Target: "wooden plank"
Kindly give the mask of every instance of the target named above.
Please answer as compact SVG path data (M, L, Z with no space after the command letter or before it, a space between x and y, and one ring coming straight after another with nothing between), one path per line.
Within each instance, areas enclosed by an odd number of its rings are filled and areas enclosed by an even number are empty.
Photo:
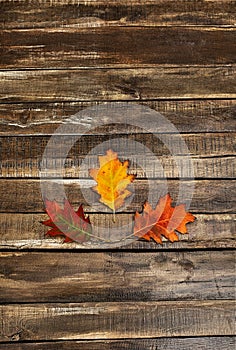
M136 69L104 69L38 70L14 71L0 71L0 102L47 102L66 101L70 100L77 101L89 101L94 100L98 101L115 100L169 99L194 98L235 98L235 66L201 67L193 66L195 67L167 67Z
M139 1L135 0L130 1L122 0L117 1L113 0L108 3L104 0L94 1L80 1L64 0L56 1L42 0L38 1L16 0L1 0L1 28L45 28L58 26L63 27L95 27L112 25L129 26L144 25L142 26L177 25L231 25L235 25L235 13L234 4L232 0L203 1L179 0L178 3L168 0L161 1L143 0Z
M80 341L63 341L32 343L14 343L14 350L68 350L68 348L71 350L121 350L119 349L128 350L136 350L140 349L145 350L156 349L177 350L185 350L193 348L195 350L213 350L211 349L220 350L235 350L235 338L225 336L223 337L207 337L175 338L139 339L110 340ZM1 350L12 350L12 343L10 344L1 344ZM11 337L15 340L19 339L19 334L16 334Z
M235 178L236 160L235 156L225 156L192 156L193 171L196 179L202 178L209 179L225 178L226 179ZM176 166L175 159L181 162L185 162L185 157L178 156L174 158L166 156L161 156L158 158L160 163L162 168L158 167L156 168L152 165L153 156L141 154L142 160L146 155L146 168L143 169L135 164L132 164L129 169L129 173L135 173L138 178L166 178L170 179L179 177L179 171ZM24 159L16 157L0 162L0 178L12 177L15 178L23 177L30 178L39 176L39 171L40 159L33 158L24 158ZM72 159L68 158L68 160L63 171L63 176L66 178L78 178L78 173L82 178L88 176L87 170L80 170L78 163L82 163L83 159L80 157L73 157ZM63 168L62 162L59 158L55 165L55 169ZM94 164L94 157L87 157L88 164ZM190 173L184 178L193 177ZM57 173L55 177L59 176ZM162 167L164 169L164 174L163 172Z
M180 241L172 245L164 241L163 246L157 245L153 242L138 241L126 240L121 247L125 249L150 249L159 250L169 248L173 249L186 248L198 249L199 248L234 248L235 244L234 240L236 230L235 226L236 222L234 214L197 214L197 221L193 224L188 226L189 235L179 235ZM47 229L40 222L48 216L41 214L16 214L0 213L1 231L1 235L0 248L5 249L89 249L89 246L81 245L77 243L63 244L60 239L44 238ZM89 214L91 222L97 227L104 226L109 229L113 225L110 214ZM121 227L127 225L132 220L133 214L118 214L116 220L116 226ZM94 229L96 235L96 229Z
M190 208L191 211L197 213L235 213L236 206L235 199L235 180L194 180L195 190ZM0 182L0 196L1 200L0 207L0 212L20 212L24 213L31 212L42 212L44 208L40 187L40 181L36 179L20 179L16 179L2 180ZM133 191L134 195L131 198L131 203L128 202L126 207L121 210L125 212L130 211L141 210L142 205L147 198L155 203L157 202L157 195L165 195L168 190L172 197L177 200L179 188L179 180L168 180L167 187L163 186L163 181L150 179L148 183L146 180L135 180ZM106 212L108 209L99 202L99 196L90 188L94 186L94 180L89 180L72 179L63 181L66 194L72 205L76 206L80 203L83 203L86 209L91 209L90 203L93 209ZM53 179L48 187L47 198L50 200L58 200L62 199L58 195L62 181ZM193 181L186 180L184 183L185 187L186 199L189 200L187 193L189 189L193 186Z
M181 132L197 133L200 132L230 132L235 131L235 124L236 104L236 100L180 100L178 101L147 101L145 102L139 101L139 103L160 113L170 121ZM90 107L99 106L101 103L91 102L67 102L59 103L14 103L0 104L0 135L22 135L27 134L31 135L38 134L42 135L54 133L57 128L70 117L83 110ZM120 123L118 129L113 125L112 133L127 133L127 128L130 133L137 132L137 128L131 125L127 125L123 128ZM115 119L107 115L105 119L101 117L100 122L113 124ZM88 133L93 134L93 127L97 132L97 127L96 120L92 120L92 128ZM163 126L158 130L153 130L153 132L169 132ZM132 117L132 123L136 123L138 120L135 113ZM123 115L121 106L113 101L113 107L120 106L121 111L121 115ZM136 101L131 101L126 104L132 106L136 105Z
M162 246L155 243L154 242L128 240L120 244L119 249L142 250L183 249L222 248L235 248L236 218L236 214L197 214L197 219L194 224L188 225L188 235L179 235L180 241L173 244L164 241ZM73 250L90 249L91 247L87 245L82 245L77 242L75 243L62 244L62 240L58 238L55 239L44 236L48 229L40 223L48 217L44 214L34 214L0 213L0 249L8 250L13 249L32 249L39 250L43 249L66 250ZM110 214L89 214L92 225L96 227L107 227L108 231L114 225ZM132 221L133 214L116 214L116 227L123 227ZM102 249L101 245L93 248ZM126 236L131 233L123 232ZM98 234L95 228L94 229L95 234Z
M0 68L4 69L31 68L48 68L103 67L127 67L132 68L137 67L154 66L162 64L186 65L203 64L226 64L235 63L235 30L226 28L198 27L200 28L190 27L186 28L180 27L109 27L110 28L82 29L65 29L55 28L48 30L43 29L19 30L6 30L0 32L1 51L0 62Z
M202 300L235 299L235 251L206 251L204 252L162 252L156 253L138 252L81 253L77 254L65 253L15 253L0 253L0 303L61 302L116 302L133 301L190 300Z
M58 304L45 304L11 305L1 306L1 314L4 320L0 327L0 341L9 341L13 335L19 334L19 340L48 340L93 339L124 338L135 338L193 336L234 335L234 301L182 301L176 302L160 301L162 302L108 303Z
M130 128L125 125L121 125L127 134L119 134L120 125L118 123L114 128L110 126L105 126L99 129L98 135L85 135L78 140L78 136L67 136L57 137L51 149L55 154L53 164L54 170L62 168L64 177L83 178L89 177L88 169L98 166L98 156L89 154L94 148L102 144L107 143L106 149L120 150L120 140L127 145L126 149L118 151L120 159L126 159L131 157L130 168L130 173L136 173L139 178L147 177L152 178L160 177L175 178L181 176L176 165L176 158L180 162L184 161L186 151L182 149L179 142L180 138L179 135L161 134L161 141L158 134L144 133L135 132L133 127ZM187 146L192 159L195 178L234 178L236 165L234 156L235 152L235 133L217 133L199 134L185 134L181 136ZM45 137L17 136L15 137L0 137L0 177L39 177L42 157L50 137ZM70 148L71 143L74 143L67 157L65 165L63 167L63 150L66 147ZM170 143L179 155L174 157L168 149L162 142ZM137 149L137 142L146 147L139 151ZM83 165L86 159L87 166L83 169ZM157 158L162 166L157 166ZM60 154L58 154L58 148L60 148ZM190 173L189 177L193 177ZM184 162L183 169L185 169Z

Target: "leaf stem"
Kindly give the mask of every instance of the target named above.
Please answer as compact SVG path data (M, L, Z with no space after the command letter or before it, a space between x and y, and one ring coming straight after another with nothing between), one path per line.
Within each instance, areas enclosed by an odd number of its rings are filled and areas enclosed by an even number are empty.
M68 225L71 229L75 231L79 231L81 233L97 239L104 242L108 243L112 242L110 240L106 240L103 238L95 235L87 231L85 231L82 229L75 226L70 222L66 220L63 216L59 215L56 216L64 223Z
M115 209L114 211L113 209L112 220L114 224L116 221Z

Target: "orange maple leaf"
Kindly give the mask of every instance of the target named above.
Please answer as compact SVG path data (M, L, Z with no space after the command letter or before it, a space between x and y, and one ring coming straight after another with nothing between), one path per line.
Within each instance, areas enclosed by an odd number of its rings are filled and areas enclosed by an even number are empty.
M127 170L130 162L126 159L123 163L118 159L117 154L111 150L108 150L104 156L99 156L100 169L90 169L89 173L91 177L93 177L97 184L93 189L100 195L100 202L108 206L113 212L113 220L115 220L114 217L116 210L123 206L125 198L126 198L132 194L126 187L135 179L135 175L131 174L127 174Z
M172 199L169 193L162 197L161 197L155 209L153 209L148 202L145 203L143 209L143 215L137 212L135 214L134 231L134 235L140 238L150 241L151 238L158 243L162 244L162 236L172 242L179 240L178 236L175 231L179 231L178 232L186 235L187 231L186 223L195 221L195 216L185 210L185 205L181 204L175 207L171 207Z

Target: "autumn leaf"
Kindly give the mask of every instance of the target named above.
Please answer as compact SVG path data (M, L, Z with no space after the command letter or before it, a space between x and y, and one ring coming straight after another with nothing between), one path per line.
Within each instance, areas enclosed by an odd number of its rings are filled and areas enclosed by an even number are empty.
M127 170L129 165L129 161L127 160L122 163L118 158L116 153L111 150L108 150L105 156L99 156L100 169L90 169L89 173L92 178L98 183L93 189L101 196L99 200L113 211L113 221L115 221L115 214L116 210L123 206L125 199L132 194L126 187L134 180L135 176L131 174L127 174Z
M143 214L136 212L135 216L134 229L134 235L140 238L150 241L151 238L158 243L162 244L162 236L172 242L179 240L177 233L174 231L178 231L179 233L186 234L187 230L186 224L195 220L195 217L190 213L186 212L184 203L174 207L171 206L172 200L171 196L167 194L163 197L161 197L155 209L153 209L148 202L145 203L143 209Z
M64 203L64 207L62 209L56 201L52 201L46 200L45 203L46 207L46 211L49 217L49 219L41 223L52 228L45 234L52 237L59 236L64 237L64 242L71 242L75 241L80 242L84 242L88 240L92 236L91 232L91 228L90 221L89 217L85 217L82 205L81 204L76 212L75 212L67 199Z

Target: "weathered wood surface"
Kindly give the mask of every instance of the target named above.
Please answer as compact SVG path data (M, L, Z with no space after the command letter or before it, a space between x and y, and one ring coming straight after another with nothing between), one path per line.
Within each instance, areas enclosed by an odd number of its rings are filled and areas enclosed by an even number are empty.
M234 42L236 29L203 27L199 28L171 27L142 28L138 27L108 27L110 28L68 29L53 28L49 30L38 30L40 29L0 31L1 52L0 63L0 69L35 68L49 68L102 67L141 67L165 64L187 64L192 65L201 64L228 64L236 62Z
M209 179L218 178L235 178L235 173L236 161L233 155L217 156L212 155L212 156L191 156L194 174L196 179L203 178ZM184 164L184 159L179 156L172 159L172 157L164 156L159 157L158 159L164 171L159 166L155 168L156 167L152 164L154 157L147 154L140 154L140 158L144 159L146 156L146 167L144 169L132 163L129 169L130 173L135 173L138 178L148 177L151 178L176 178L182 175L181 174L182 170L186 170L182 166L180 172L175 164L176 159ZM9 157L8 160L0 162L1 169L0 172L0 177L24 177L28 178L33 177L38 177L39 173L40 159L34 158L25 158ZM80 163L84 160L76 156L71 159L70 156L66 161L62 176L66 177L75 178L79 176L83 178L88 176L88 171L82 170L79 167ZM58 159L55 163L55 169L63 168L63 164L62 160ZM94 164L94 157L89 158L87 157L88 164ZM192 177L190 173L184 178ZM55 177L59 176L57 173Z
M37 102L88 101L127 100L158 99L205 98L236 98L235 87L236 87L235 72L235 65L230 66L216 66L168 67L131 69L81 69L59 70L37 70L15 71L0 71L0 102Z
M107 2L106 0L92 1L76 1L68 0L52 1L46 0L34 1L20 0L12 2L11 0L1 0L1 28L45 28L58 26L63 27L96 27L113 25L120 26L135 26L139 25L146 26L167 26L176 25L180 26L191 25L235 25L235 20L236 16L234 3L232 0L202 1L181 0L177 2L170 0L159 1L145 0L138 1L114 0Z
M191 133L216 132L230 132L235 131L235 123L236 105L235 100L189 100L167 101L139 101L139 103L160 113L176 126L179 132ZM102 105L98 102L79 102L35 103L14 103L0 104L0 135L22 135L20 134L39 135L52 134L59 126L77 113L84 109ZM112 132L116 134L118 133L137 132L137 129L131 125L123 127L120 123L118 128L113 125ZM100 122L113 124L115 119L107 117L99 120ZM168 130L163 126L157 130L154 129L153 132L168 132ZM138 121L134 113L131 120L126 122L135 123ZM130 100L127 104L135 106L137 102ZM109 102L108 106L112 105L115 108L118 104L115 102ZM96 120L92 120L92 127L97 127ZM93 134L93 128L88 133ZM122 103L126 106L126 101Z
M180 241L173 244L164 241L162 246L153 242L128 240L121 244L119 249L140 250L158 250L167 249L176 250L180 249L225 248L235 248L236 218L236 214L197 214L197 219L194 224L188 225L188 235L179 235ZM0 249L31 249L38 250L45 249L66 250L72 250L90 249L88 245L82 245L78 243L74 243L62 244L62 239L45 238L45 234L48 229L40 223L48 217L44 214L31 214L1 213L0 216L1 227L0 232ZM104 226L109 229L114 226L110 214L90 214L89 216L92 223L96 227ZM133 214L117 214L115 227L124 226L129 224L133 218ZM94 233L97 234L95 227Z
M56 304L48 304L8 305L0 307L2 316L4 321L0 326L0 341L10 341L14 335L18 335L20 340L51 340L82 339L135 338L162 337L228 335L234 335L235 331L234 322L234 301L223 300L221 301L179 301L178 303L169 301L151 302L98 303Z
M203 252L163 252L153 253L141 252L85 253L73 254L64 252L60 253L0 253L0 302L8 303L53 302L104 302L145 301L178 300L199 300L234 299L235 271L235 251L205 251Z
M211 349L220 350L235 350L235 337L231 336L225 336L223 337L207 337L175 338L139 339L109 340L81 341L64 341L29 343L14 343L14 350L68 350L68 348L71 350L128 350L149 350L153 349L180 350L188 350L192 348L195 350ZM12 350L12 344L1 344L1 350ZM18 339L20 334L17 334L12 336L13 339Z
M186 197L186 201L189 199L187 194L188 190L192 185L194 181L195 189L190 207L190 210L194 213L235 213L236 206L235 199L235 180L225 180L203 180L184 181ZM42 212L44 208L40 188L40 181L37 179L2 179L0 182L0 196L1 200L0 207L0 212L30 213L38 212ZM106 212L107 208L98 204L99 196L91 189L95 183L93 180L71 179L61 181L55 179L50 182L47 194L49 200L58 200L63 199L57 196L60 187L63 182L65 188L65 192L72 205L77 206L82 202L87 210L91 209L88 202L93 204L93 209ZM157 194L162 195L166 195L166 189L163 185L163 181L158 179L154 180L150 179L148 183L146 180L136 180L134 184L134 195L129 204L122 210L123 212L141 210L143 203L149 198L150 203L152 200L156 203ZM177 200L179 187L179 180L167 180L168 190L175 201ZM150 193L148 198L148 190Z
M55 173L55 177L59 176L54 170L63 168L63 176L67 177L84 178L89 177L88 169L93 168L98 166L98 156L89 154L93 148L107 142L106 149L110 149L119 150L121 139L127 145L124 150L119 151L119 159L126 159L134 156L137 162L131 160L129 172L136 173L138 178L148 177L153 178L161 177L174 178L183 176L182 173L186 171L185 155L186 151L180 144L180 136L178 135L162 134L162 141L158 138L158 134L144 133L134 133L134 127L126 128L127 134L117 134L121 126L117 125L114 128L110 126L101 128L98 135L84 135L77 141L78 136L67 136L57 137L54 142L54 146L50 148L51 152L55 156L48 156L48 162L52 167L52 173ZM192 160L194 173L195 178L234 178L236 165L234 156L236 147L235 139L236 133L217 133L199 134L185 134L181 136L182 140L185 142ZM19 137L4 137L0 138L0 177L39 177L42 157L50 137L32 137L26 136ZM67 157L65 164L63 166L63 157L65 156L63 151L66 147L70 148L71 143L75 143L74 144ZM173 156L163 142L170 143L176 152L177 156ZM143 145L148 148L138 151L136 142ZM176 166L176 160L183 163L180 169ZM192 177L190 172L184 177ZM86 168L80 167L84 164L87 164ZM158 165L160 161L161 166Z
M236 16L233 0L198 1L186 0L137 1L115 0L108 1L40 0L0 0L1 13L0 24L0 131L1 137L0 172L0 301L4 304L0 308L0 348L8 350L77 349L160 349L174 350L201 349L230 350L235 348L234 306L235 240L235 147L235 54L234 44ZM46 218L40 190L39 172L41 156L50 136L67 117L103 101L141 103L155 109L168 118L180 131L190 150L195 170L195 192L190 209L198 219L188 227L189 235L180 235L180 242L157 245L153 242L133 241L118 248L91 250L77 243L63 244L61 240L43 237L47 229L39 221ZM134 187L135 195L123 212L116 215L117 221L112 225L110 214L103 208L90 205L99 198L89 189L93 184L86 172L78 174L85 180L77 180L79 166L92 147L105 140L104 133L128 139L126 134L132 134L131 139L143 142L160 158L168 178L168 189L176 202L178 191L178 174L167 150L151 136L135 127L115 125L99 128L94 129L71 149L64 173L66 193L75 207L82 201L94 225L121 226L132 220L134 210L139 209L147 197L148 185L144 177L162 178L162 174L151 167L144 172L133 163L129 171L137 171L139 179ZM55 179L53 187L47 195L56 200L59 180ZM153 179L151 189L163 185L163 180ZM164 133L170 130L158 129L150 132ZM193 181L185 179L186 190Z

